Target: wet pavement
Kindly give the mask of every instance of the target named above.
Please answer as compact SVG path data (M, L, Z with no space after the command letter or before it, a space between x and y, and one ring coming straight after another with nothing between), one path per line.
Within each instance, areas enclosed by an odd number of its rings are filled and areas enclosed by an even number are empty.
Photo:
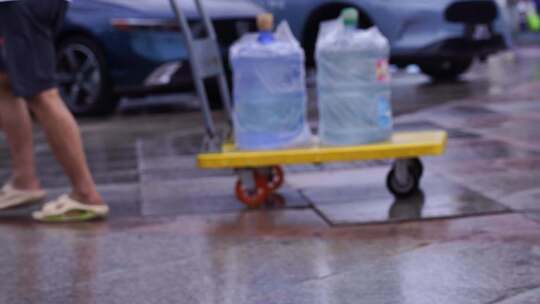
M233 193L235 178L232 171L204 171L196 168L195 157L202 143L201 118L190 98L181 104L153 106L127 105L114 117L80 120L91 167L101 190L112 207L112 218L107 222L67 225L41 225L28 220L31 208L12 210L0 214L0 303L343 303L435 303L540 304L540 132L540 49L529 47L517 50L516 56L501 55L484 65L479 65L459 82L434 84L421 75L401 73L395 75L393 104L398 115L397 128L401 130L447 129L450 137L447 155L425 159L426 172L421 193L407 200L396 200L386 191L385 180L390 161L287 167L287 185L263 210L246 210L236 200ZM52 157L41 133L36 131L38 169L52 198L66 190L66 180ZM8 176L9 160L4 142L0 138L0 180Z

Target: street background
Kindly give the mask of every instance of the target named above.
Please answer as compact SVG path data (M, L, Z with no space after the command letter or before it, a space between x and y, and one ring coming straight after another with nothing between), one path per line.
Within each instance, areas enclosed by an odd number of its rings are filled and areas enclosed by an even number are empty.
M196 168L195 157L202 140L202 119L193 100L186 97L183 103L123 107L116 115L108 118L80 119L91 166L101 190L113 209L109 222L61 226L40 225L28 220L28 210L15 210L1 215L0 238L2 244L0 298L3 303L191 303L351 303L360 298L366 303L538 303L540 299L540 208L538 204L540 153L538 126L540 119L540 53L538 47L526 46L492 58L487 64L478 64L460 82L434 83L422 75L400 71L395 74L393 104L397 114L397 128L410 130L436 128L447 129L451 138L446 156L426 160L427 175L422 186L424 192L405 202L394 201L383 184L389 163L381 162L287 167L288 181L274 205L262 210L247 211L234 198L232 171L203 171ZM37 129L37 155L44 184L52 196L65 191L66 182ZM1 158L0 163L2 179L8 177L8 158ZM3 142L0 153L8 153Z
M298 166L286 166L287 180L283 190L271 198L271 203L259 210L247 210L234 196L235 175L230 170L201 170L196 167L196 155L200 151L204 135L203 122L196 97L192 93L124 100L112 116L79 118L90 166L105 200L111 205L112 214L109 221L69 225L44 225L32 221L29 215L37 206L0 213L0 303L211 303L314 304L318 303L503 304L540 304L540 46L538 36L529 33L517 37L515 49L492 56L485 62L476 62L472 69L457 81L434 82L413 66L393 72L392 101L398 130L445 129L449 134L448 152L442 157L425 159L426 174L419 194L407 200L396 200L384 186L390 161L378 161ZM68 182L50 151L38 127L35 131L37 160L42 181L51 198L67 191ZM10 162L4 138L0 137L0 180L8 179ZM311 128L316 129L317 111L313 71L309 79ZM216 120L223 126L223 114L215 112Z

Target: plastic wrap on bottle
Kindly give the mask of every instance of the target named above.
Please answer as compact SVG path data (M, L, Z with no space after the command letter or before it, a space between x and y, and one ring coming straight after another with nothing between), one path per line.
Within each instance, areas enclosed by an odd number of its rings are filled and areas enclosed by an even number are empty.
M391 96L390 75L388 62L389 54L389 42L376 27L365 30L347 28L342 19L323 23L319 35L316 48L316 55L318 72L317 77L320 122L319 133L322 144L329 145L356 145L388 140L391 136L393 127L392 111L390 101Z
M281 23L274 34L274 42L262 44L258 40L258 34L247 34L232 46L230 53L230 60L232 64L234 80L234 118L235 140L238 149L246 150L279 149L309 145L311 141L311 134L307 119L307 95L305 81L305 55L303 50L286 23Z

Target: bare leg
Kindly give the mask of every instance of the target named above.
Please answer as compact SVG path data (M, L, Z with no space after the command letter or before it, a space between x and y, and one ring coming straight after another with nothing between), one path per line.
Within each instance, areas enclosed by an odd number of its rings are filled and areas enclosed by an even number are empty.
M6 75L0 73L0 120L8 142L13 163L13 173L11 183L14 188L22 190L36 190L40 189L40 184L36 174L33 142L32 123L28 108L25 101L15 97L12 92Z
M104 204L103 199L97 191L95 183L88 167L79 128L74 118L63 102L57 89L50 89L32 98L28 104L35 115L41 124L44 130L49 143L57 159L64 169L72 184L73 188L72 197L82 202L89 204Z

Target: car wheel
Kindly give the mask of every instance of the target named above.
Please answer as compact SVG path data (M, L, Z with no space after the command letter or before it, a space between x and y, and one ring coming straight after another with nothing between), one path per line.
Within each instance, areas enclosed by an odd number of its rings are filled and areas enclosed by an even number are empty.
M57 63L59 87L62 95L67 106L75 115L93 115L108 114L114 111L118 103L119 98L112 93L112 87L103 53L97 43L90 39L81 36L64 39L59 46Z
M435 80L454 80L467 71L471 66L473 62L473 58L456 58L454 59L449 59L437 61L426 63L422 63L419 65L423 73L427 74L429 76Z

